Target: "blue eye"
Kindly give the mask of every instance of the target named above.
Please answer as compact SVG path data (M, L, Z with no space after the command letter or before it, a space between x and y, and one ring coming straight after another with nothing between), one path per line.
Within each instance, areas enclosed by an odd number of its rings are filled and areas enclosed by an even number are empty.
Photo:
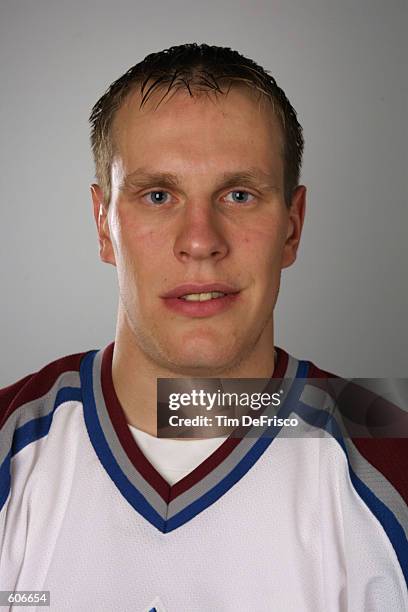
M168 192L159 190L155 190L157 191L152 191L144 195L148 197L152 196L152 198L149 202L153 204L164 204L167 202L168 196Z
M251 201L253 201L249 198L254 198L254 196L248 192L243 190L236 190L229 192L229 196L231 193L233 197L232 202L237 203L245 204ZM227 200L230 201L232 200Z

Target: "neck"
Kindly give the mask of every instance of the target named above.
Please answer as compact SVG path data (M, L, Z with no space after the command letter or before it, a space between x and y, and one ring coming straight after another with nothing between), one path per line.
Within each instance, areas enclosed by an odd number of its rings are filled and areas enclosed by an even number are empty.
M172 370L171 366L167 367L152 360L140 347L125 317L119 315L116 332L112 366L112 378L116 394L129 424L151 435L157 436L157 378L206 378L217 377L225 379L232 378L269 378L273 375L274 365L273 324L271 320L270 329L266 329L257 343L247 357L235 366L229 367L222 371L201 370L195 373L185 370Z

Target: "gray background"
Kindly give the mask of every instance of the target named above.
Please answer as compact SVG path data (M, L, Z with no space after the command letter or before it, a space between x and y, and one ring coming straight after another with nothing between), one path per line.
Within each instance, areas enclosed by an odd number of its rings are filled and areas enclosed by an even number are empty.
M407 160L407 4L402 1L259 0L235 1L103 1L1 0L0 18L1 96L1 304L1 355L0 386L10 383L61 355L102 347L114 338L117 292L114 268L100 264L89 191L93 176L87 120L91 106L111 82L149 53L183 42L203 42L234 47L272 72L297 110L305 133L306 147L302 182L308 186L308 208L300 256L295 266L284 273L276 319L277 343L298 357L307 358L324 368L348 377L407 376L408 255L406 186Z

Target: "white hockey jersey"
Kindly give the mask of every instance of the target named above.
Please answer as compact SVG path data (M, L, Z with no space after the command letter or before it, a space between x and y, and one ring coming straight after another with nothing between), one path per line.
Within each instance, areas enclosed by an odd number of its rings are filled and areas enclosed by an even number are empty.
M194 470L171 487L142 453L131 433L113 387L111 371L113 344L102 350L64 357L0 392L0 590L50 590L50 609L59 612L276 612L408 612L406 579L408 575L406 440L340 440L334 437L283 438L279 436L228 438ZM299 362L279 349L275 377L323 378L326 374L307 362ZM297 397L287 410L301 406L297 418L307 421L309 412L320 411L309 392L309 405Z

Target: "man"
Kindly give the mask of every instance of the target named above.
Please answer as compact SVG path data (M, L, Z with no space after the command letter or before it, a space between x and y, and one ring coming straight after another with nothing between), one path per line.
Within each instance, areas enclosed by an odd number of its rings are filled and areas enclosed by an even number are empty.
M116 81L94 107L91 119L97 182L91 190L102 261L117 267L119 302L115 342L99 351L64 357L2 391L1 534L0 585L2 589L49 591L54 610L258 611L265 610L407 610L406 487L399 471L402 441L381 440L382 446L315 436L290 440L280 435L205 438L200 440L171 440L157 438L156 384L158 378L305 378L326 380L329 375L307 362L300 362L274 346L273 314L282 269L295 262L303 224L306 189L298 184L304 140L295 112L275 80L252 61L229 49L195 44L178 46L149 56ZM302 403L304 422L315 409L312 398ZM294 381L289 393L296 404L300 398ZM391 462L377 451L394 453ZM316 385L313 393L328 393Z

